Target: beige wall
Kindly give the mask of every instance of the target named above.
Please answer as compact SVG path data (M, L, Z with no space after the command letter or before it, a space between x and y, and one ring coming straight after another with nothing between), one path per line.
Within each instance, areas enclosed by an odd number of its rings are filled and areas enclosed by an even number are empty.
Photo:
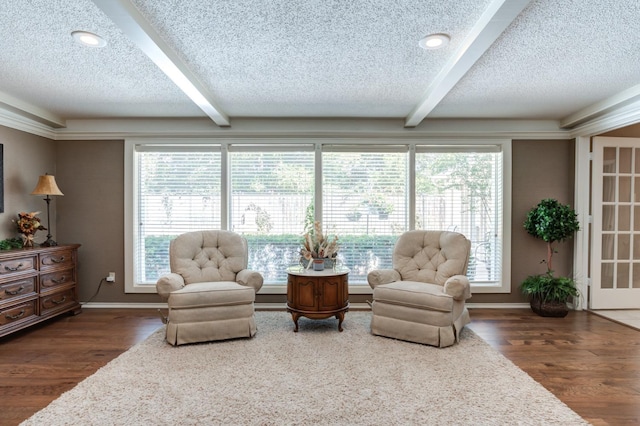
M640 124L633 125L618 129L599 135L599 136L616 137L640 137Z
M0 214L0 239L14 238L19 236L13 221L19 212L41 211L40 217L47 227L46 206L42 196L34 196L30 194L37 184L39 175L47 173L56 175L56 143L51 140L12 129L0 126L0 142L3 146L4 158L3 164L4 172L4 212ZM56 204L62 197L52 197L51 208L51 220L52 234L56 240ZM46 238L47 231L39 231L34 238L37 243L43 242ZM61 190L64 194L64 186Z
M40 197L28 195L36 184L38 176L46 172L54 174L64 197L54 197L51 207L54 240L62 243L70 242L83 244L79 252L79 283L81 301L86 302L95 294L102 278L110 272L116 272L117 281L113 284L103 283L99 292L91 301L133 303L160 302L156 294L124 294L124 144L122 140L102 141L55 141L0 126L0 141L4 146L5 213L0 213L0 237L5 238L18 236L11 220L21 211L41 211L46 222L46 205ZM574 144L573 140L537 141L520 141L513 142L512 237L512 292L508 294L475 294L470 303L520 303L525 301L518 289L518 284L526 275L544 272L544 266L539 263L546 253L544 243L528 235L521 226L527 211L543 198L555 198L564 203L573 204L573 178ZM559 252L554 261L556 272L568 276L572 268L572 240L558 246ZM259 295L259 302L285 302L285 295ZM352 303L363 302L370 296L352 295ZM45 240L46 231L36 236L37 243Z
M156 294L125 294L123 288L124 267L123 176L124 145L122 141L57 141L57 180L65 195L58 202L58 221L59 233L65 240L82 244L79 255L80 267L80 296L82 301L87 301L95 292L101 279L111 271L116 272L117 280L115 284L103 284L99 294L92 300L99 302L160 302ZM560 140L556 141L513 141L513 163L512 276L514 291L510 294L476 294L470 302L477 303L520 303L525 301L519 292L517 283L530 274L544 272L544 266L538 263L545 255L545 244L528 235L521 226L527 211L543 198L556 198L562 202L571 204L573 199L573 141ZM569 242L563 244L555 262L556 272L568 275L571 270L572 246ZM282 302L286 301L285 295L258 295L259 302ZM370 298L363 295L353 295L350 300L355 303Z
M94 296L92 302L124 302L129 303L152 302L160 302L160 298L154 294L124 294L124 142L120 140L112 141L57 141L58 174L56 179L66 196L58 203L58 221L59 233L69 241L82 244L78 256L79 266L80 298L84 303ZM116 272L116 283L102 283L99 293L95 295L101 280L111 272Z
M574 150L575 144L573 140L557 140L535 141L515 140L512 147L513 180L512 185L512 228L511 249L512 254L511 271L512 292L508 294L475 294L469 302L474 303L519 303L527 301L519 292L519 283L529 275L544 273L547 267L539 262L546 257L546 243L531 236L524 229L523 224L528 211L544 198L554 198L564 204L573 205L574 189ZM554 269L557 274L570 276L572 271L573 239L557 245L558 253L554 257Z

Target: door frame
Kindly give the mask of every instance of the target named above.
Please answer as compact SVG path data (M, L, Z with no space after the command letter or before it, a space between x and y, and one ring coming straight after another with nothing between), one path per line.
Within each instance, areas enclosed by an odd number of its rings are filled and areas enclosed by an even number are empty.
M591 137L579 136L575 140L575 169L574 192L574 209L577 213L580 229L574 237L573 275L581 296L574 303L574 309L579 310L587 309L590 305L590 295L591 277L589 267L590 263L589 259L591 251L590 242L592 217L591 212L591 197L592 193L591 180Z

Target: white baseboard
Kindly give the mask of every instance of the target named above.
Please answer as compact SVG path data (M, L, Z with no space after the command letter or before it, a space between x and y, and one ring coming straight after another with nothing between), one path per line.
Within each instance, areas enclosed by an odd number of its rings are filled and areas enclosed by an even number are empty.
M530 303L467 303L466 306L469 309L522 309L527 308L525 309L530 309Z
M94 309L92 308L101 309L103 308L108 309L168 309L167 303L132 303L110 302L88 302L90 303L81 302L81 307L84 309Z
M90 302L88 303L81 303L82 308L91 309L108 308L131 309L167 309L167 303L132 303ZM519 309L530 308L529 303L466 303L467 309ZM286 310L286 303L255 303L256 310L267 311L273 311ZM350 303L350 310L370 310L368 303Z

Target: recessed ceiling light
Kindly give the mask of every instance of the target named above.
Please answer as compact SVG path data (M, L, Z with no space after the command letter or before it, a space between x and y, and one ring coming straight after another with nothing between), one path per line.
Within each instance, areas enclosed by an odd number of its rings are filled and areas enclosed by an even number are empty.
M450 39L449 35L442 33L435 34L431 34L425 37L419 41L419 46L425 49L432 50L441 48L447 45Z
M89 32L83 31L75 31L71 33L71 34L75 41L84 46L93 47L102 47L106 46L106 41L98 35Z

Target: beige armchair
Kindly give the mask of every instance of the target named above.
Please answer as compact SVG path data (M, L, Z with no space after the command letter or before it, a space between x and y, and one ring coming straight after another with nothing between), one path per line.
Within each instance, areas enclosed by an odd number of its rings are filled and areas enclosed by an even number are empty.
M409 231L400 236L394 248L392 264L394 269L384 269L372 271L368 275L368 281L373 290L373 294L371 330L374 334L419 343L442 347L453 345L458 339L460 330L471 321L464 301L471 297L470 284L466 274L470 252L470 242L462 234L445 231Z
M254 307L255 295L264 282L261 274L247 269L248 259L248 248L246 240L240 235L230 231L213 230L184 233L170 242L170 265L171 273L161 277L157 282L156 287L158 294L167 301L169 310L166 328L166 341L173 345L255 336L257 328L255 322Z

